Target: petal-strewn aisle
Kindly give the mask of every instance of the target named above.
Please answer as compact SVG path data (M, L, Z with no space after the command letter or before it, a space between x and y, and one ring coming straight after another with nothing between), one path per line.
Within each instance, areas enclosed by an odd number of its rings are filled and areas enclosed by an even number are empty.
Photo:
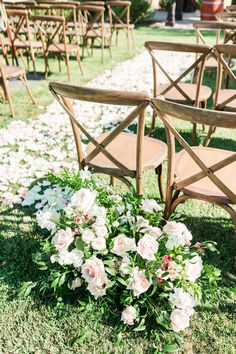
M19 201L27 188L35 177L40 177L50 170L57 172L64 168L75 169L77 168L75 149L71 128L68 118L57 102L53 102L47 109L46 113L40 115L29 123L19 120L12 121L6 128L0 130L0 188L1 196L8 205ZM112 70L108 70L88 83L89 86L111 89L116 89L140 91L144 91L151 94L153 82L152 79L152 69L150 57L146 52L142 52L133 59L121 63ZM76 112L80 114L79 118L93 135L96 136L103 131L104 127L109 127L119 122L120 117L124 116L127 111L126 107L121 108L112 106L106 107L99 105L92 106L89 102L81 104L76 102L74 106ZM168 69L168 73L174 76L178 76L182 71L194 61L194 57L190 54L170 53L160 53L160 60ZM160 71L158 77L160 83L165 83L166 79ZM21 186L19 194L13 192Z

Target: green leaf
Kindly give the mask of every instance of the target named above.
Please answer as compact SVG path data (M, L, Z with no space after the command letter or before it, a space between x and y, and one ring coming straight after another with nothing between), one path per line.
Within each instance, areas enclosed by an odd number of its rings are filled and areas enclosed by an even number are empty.
M116 279L122 284L122 285L127 286L127 282L123 279L119 277L119 278Z
M179 351L179 348L175 345L164 345L162 349L163 349L164 352L169 353L173 353Z
M77 238L75 242L76 248L79 250L84 251L85 244L84 243L82 239L81 238Z
M111 275L114 276L116 275L116 271L113 269L106 267L105 268L106 272Z

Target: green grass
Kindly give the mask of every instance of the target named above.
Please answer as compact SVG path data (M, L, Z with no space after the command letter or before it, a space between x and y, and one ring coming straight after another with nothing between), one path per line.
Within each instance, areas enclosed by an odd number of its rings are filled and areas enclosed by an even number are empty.
M155 340L145 337L143 333L137 334L129 331L122 335L118 335L118 324L114 322L110 323L96 306L88 306L85 312L81 312L79 306L68 304L62 312L52 305L32 297L24 299L18 298L18 290L22 282L37 279L38 273L32 261L31 255L38 249L40 240L38 235L34 235L30 225L26 225L22 222L23 212L17 209L8 209L1 207L0 213L0 353L8 354L17 353L57 354L82 353L155 353ZM222 269L222 281L220 286L231 288L235 286L236 279L235 274L236 265L235 254L235 235L232 224L227 214L220 208L198 201L189 201L177 208L178 215L194 234L194 241L213 240L217 242L220 253L209 256L207 261ZM191 327L184 336L183 352L187 354L235 354L236 325L234 315L233 299L222 299L218 304L200 306L194 316ZM85 76L81 77L76 63L72 61L73 75L73 83L82 84L109 68L113 67L120 61L130 58L142 48L145 40L160 40L184 42L194 42L194 35L192 31L163 30L139 27L135 33L136 49L128 52L125 41L121 39L118 49L113 48L113 60L110 61L107 53L105 66L101 64L99 51L95 52L95 58L85 58L84 62ZM12 97L17 114L17 119L29 120L35 118L43 110L29 104L28 98L23 90L14 89ZM230 130L218 129L211 142L211 146L218 146L236 151L236 133ZM53 100L47 89L48 81L39 81L31 87L39 105L45 107ZM152 197L158 197L157 183L153 174L149 173L144 180L145 196ZM4 126L11 121L6 104L0 103L0 124ZM67 81L65 67L62 74L57 73L57 65L51 61L52 74L49 79ZM191 126L184 123L178 123L179 128L190 141L191 133ZM164 128L157 122L155 136L165 141ZM39 59L36 66L43 71L43 62ZM204 134L199 130L200 137Z

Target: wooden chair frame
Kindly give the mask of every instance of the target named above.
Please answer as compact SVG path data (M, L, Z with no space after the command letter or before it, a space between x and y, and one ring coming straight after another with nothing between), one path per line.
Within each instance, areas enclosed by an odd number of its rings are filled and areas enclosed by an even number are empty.
M109 28L105 25L104 18L105 6L98 6L82 4L78 7L80 15L79 16L79 20L81 31L83 43L83 49L82 56L84 56L85 47L90 56L93 55L93 49L94 41L97 40L101 44L102 56L102 61L104 64L105 52L105 42L106 40L108 45L110 56L112 59L110 25ZM88 40L91 39L91 54L88 51Z
M236 56L236 45L228 44L222 44L220 45L216 45L213 52L218 64L215 95L214 96L214 109L222 111L229 110L226 106L231 102L236 99L236 89L234 94L223 101L219 103L219 95L221 88L223 80L223 73L228 78L232 80L236 86L236 77L232 70L230 66L230 61L224 58L225 54L229 58ZM215 132L216 128L215 126L210 126L206 137L204 141L204 147L209 145L212 134Z
M133 33L134 25L130 25L130 10L131 2L129 1L121 1L117 0L115 1L108 1L107 0L106 5L108 9L109 19L112 32L112 35L115 31L116 33L116 47L118 43L118 39L119 31L124 29L126 33L128 49L130 48L130 37L131 37L132 44L134 48L136 46L135 45ZM117 7L120 7L119 8L123 7L123 11L119 14L117 12Z
M18 55L19 53L24 66L29 68L29 62L28 57L30 56L33 66L34 73L36 74L36 63L35 54L37 49L41 49L39 45L35 46L32 32L28 15L28 10L9 9L7 10L8 20L8 33L10 37L9 40L11 44L12 48L13 57ZM21 50L26 50L27 60L27 66L26 64ZM25 41L22 37L22 33L28 37Z
M211 126L212 125L225 128L236 129L236 114L203 109L182 105L165 100L163 97L153 98L151 104L164 124L166 131L168 146L168 170L167 183L166 202L164 216L166 220L178 205L188 199L197 199L206 201L218 205L227 211L230 215L233 221L236 230L236 213L229 204L236 204L236 196L215 173L225 167L236 161L236 152L211 166L207 166L194 151L191 147L175 128L172 123L172 117L182 120ZM175 176L175 158L176 154L175 147L175 141L178 141L183 148L190 156L194 162L198 165L200 172L196 173L185 179L178 182L178 177ZM205 198L196 192L186 193L182 189L206 177L209 178L214 184L225 196L225 198L205 196ZM182 192L181 196L178 195Z
M70 66L69 55L70 53L68 49L69 45L66 40L66 23L64 17L60 16L49 16L46 15L42 16L33 16L32 20L36 25L40 37L42 41L44 47L45 67L45 77L47 78L50 70L48 58L50 53L50 45L55 45L56 48L58 48L58 52L54 54L61 57L63 53L65 56L65 60L67 68L68 79L70 82ZM79 51L79 45L74 52L82 75L83 73ZM48 32L45 27L45 26L50 26ZM60 44L64 45L62 50ZM59 62L59 70L60 68L60 61L58 58Z
M154 82L153 93L154 97L157 97L157 95L164 95L174 87L179 91L185 100L186 104L190 104L196 107L200 106L200 96L201 88L204 72L206 60L209 55L212 51L211 45L203 44L182 44L178 43L156 42L146 42L145 47L148 51L151 56L153 68L153 84ZM155 50L174 51L179 52L194 53L198 56L193 64L191 65L181 74L176 79L172 79L170 76L160 63L154 53ZM196 80L196 93L194 102L190 97L187 92L183 91L179 85L180 81L185 77L192 71L197 71ZM169 86L160 92L158 92L157 77L157 66L168 80L170 82ZM153 110L153 114L150 131L150 135L152 134L154 129L155 123L156 114ZM197 124L193 123L193 141L196 142L197 136L196 129L196 125ZM203 102L204 106L206 107L206 102Z
M107 174L120 180L129 187L133 186L127 178L128 177L135 178L136 182L137 195L142 195L142 177L144 172L142 154L144 134L146 110L150 103L150 99L147 94L138 92L129 92L95 89L84 87L78 87L56 83L50 83L49 88L54 96L69 116L75 140L79 166L82 170L87 165L92 173L102 173ZM123 106L135 106L134 110L118 125L110 133L104 140L99 143L77 120L70 100L77 100ZM138 117L137 141L136 156L136 171L130 170L107 150L108 145L133 122ZM94 166L90 161L100 153L107 157L117 168L109 168ZM83 133L90 142L94 145L94 149L85 157L83 153L80 133ZM161 196L164 196L162 184L162 166L161 164L154 169L158 176L158 180Z
M9 106L12 117L16 116L15 115L15 111L12 103L8 81L10 77L11 76L6 76L4 72L4 67L1 62L1 59L0 61L0 86L2 89L2 93L0 92L3 98L4 99L8 101ZM25 72L25 70L20 68L16 68L19 73L20 74L15 75L14 73L13 77L19 77L19 78L23 83L31 99L33 104L36 104L36 102L30 91L28 83ZM15 68L13 67L12 67L13 69Z

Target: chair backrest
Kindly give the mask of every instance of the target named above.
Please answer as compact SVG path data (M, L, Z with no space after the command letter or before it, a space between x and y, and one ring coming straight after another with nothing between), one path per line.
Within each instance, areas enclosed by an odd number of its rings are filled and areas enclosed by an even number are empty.
M30 46L32 51L33 50L32 45L33 37L29 20L28 14L28 10L8 9L7 8L8 24L8 32L10 33L11 41L11 42L14 48L14 46L16 41L18 40ZM21 36L22 33L25 36Z
M67 50L66 33L66 25L64 17L60 16L53 16L43 15L41 16L32 16L32 20L36 27L38 35L40 36L44 49L45 52L47 52L50 45L54 45L57 47L58 43L59 44L63 44L65 48L58 47L62 51L66 52Z
M229 98L228 94L226 99L222 102L218 103L219 93L221 89L223 80L222 79L224 73L233 82L235 87L236 83L236 77L230 65L230 61L225 58L229 58L234 57L236 56L236 45L223 44L221 45L216 45L214 48L214 54L218 62L217 78L216 83L216 89L214 101L214 105L216 109L223 110L227 104L228 106L232 101L236 99L236 90Z
M236 36L236 23L231 22L209 21L202 21L194 23L193 22L193 26L195 30L196 34L196 42L202 44L206 44L213 45L223 43L228 43L229 41L233 41L234 43ZM206 38L206 34L212 33L212 31L215 35L215 38L213 39L214 43L209 43L209 42Z
M99 6L82 4L78 7L80 13L79 18L79 22L83 36L86 37L91 33L96 37L100 37L104 35L104 19L105 7L103 6Z
M224 184L216 172L236 161L236 153L233 153L220 161L211 166L207 166L205 162L198 156L194 150L175 127L172 121L172 117L185 121L193 123L225 128L236 129L236 113L215 111L215 110L202 109L166 101L162 96L151 99L151 104L162 121L166 130L168 145L168 186L175 186L175 189L179 190L196 182L206 177L210 179L233 203L236 203L236 196L228 186ZM197 165L199 169L197 173L189 171L190 176L181 181L175 180L175 163L176 153L175 142L178 141L181 146L188 154Z
M117 0L119 1L107 1L106 4L108 9L109 19L111 27L115 24L118 24L125 27L129 25L130 21L130 11L131 1L121 1Z
M195 99L194 103L195 107L199 105L199 99L203 76L204 72L205 62L207 57L211 52L211 48L209 45L201 44L186 44L178 43L156 42L146 42L145 45L146 48L150 54L152 59L153 68L154 88L154 98L158 95L164 95L172 89L173 87L177 89L185 99L187 103L193 103L187 92L184 91L179 85L180 81L192 72L199 68L197 78L197 86ZM193 53L200 56L185 70L179 77L175 79L171 78L171 77L167 71L163 66L158 59L157 51L169 51L189 53ZM158 91L158 83L157 66L165 76L170 83L169 85L159 92Z
M125 129L138 117L137 147L136 162L137 170L142 171L142 148L145 123L145 115L146 109L150 102L150 98L147 94L138 92L113 91L68 85L57 83L49 83L49 88L57 100L67 113L70 119L76 144L79 165L82 169L85 165L89 165L92 159L101 153L111 161L127 176L134 177L133 173L115 157L111 155L107 149L108 145ZM98 103L110 105L126 106L135 107L121 123L117 125L103 141L99 142L94 138L91 135L80 121L80 120L76 118L71 101L72 100L86 101L93 103ZM93 143L94 149L90 152L88 156L84 157L80 135L82 133L85 135L89 142Z

